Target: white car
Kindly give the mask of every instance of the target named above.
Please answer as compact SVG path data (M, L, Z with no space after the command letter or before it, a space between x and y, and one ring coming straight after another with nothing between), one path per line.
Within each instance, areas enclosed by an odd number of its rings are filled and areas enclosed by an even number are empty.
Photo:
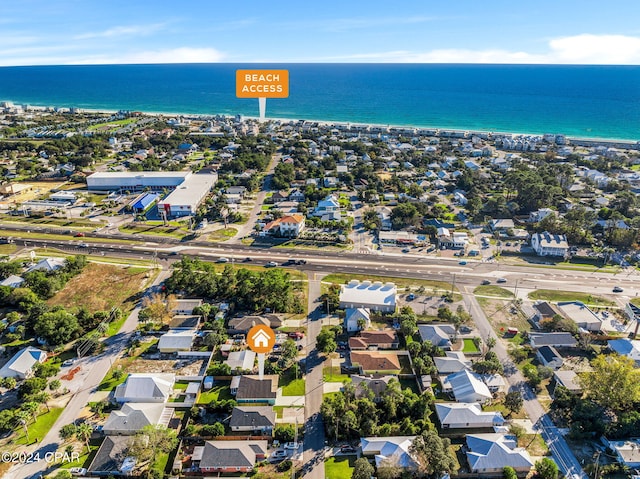
M86 475L87 471L87 469L86 468L74 467L70 469L70 473L75 476L79 476Z
M288 452L285 450L278 450L274 452L269 456L270 461L271 460L275 460L284 459L288 457Z
M278 263L274 261L271 261L267 263L266 262L265 267L277 267L278 265Z
M287 449L296 450L300 447L301 443L297 442L289 442L284 445L284 449Z
M221 257L215 262L220 263L228 263L229 261L229 259L224 257Z

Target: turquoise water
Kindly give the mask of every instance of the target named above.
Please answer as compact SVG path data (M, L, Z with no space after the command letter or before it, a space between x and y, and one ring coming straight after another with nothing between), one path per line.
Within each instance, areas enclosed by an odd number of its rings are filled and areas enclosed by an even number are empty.
M290 96L286 99L268 99L267 117L305 119L528 133L562 133L572 136L640 140L640 66L464 65L412 64L287 64L265 65L211 64L183 64L179 65L129 65L0 67L0 100L36 105L115 110L119 109L177 113L258 115L258 102L254 99L236 99L235 94L235 70L239 68L287 68L290 72Z

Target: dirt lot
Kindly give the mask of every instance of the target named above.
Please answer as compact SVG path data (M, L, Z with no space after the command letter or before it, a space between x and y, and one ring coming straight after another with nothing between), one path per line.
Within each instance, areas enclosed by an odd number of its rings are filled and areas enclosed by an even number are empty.
M160 373L173 373L179 376L196 376L201 374L205 363L204 358L169 359L148 359L138 358L129 365L126 370L127 373L147 373L151 372Z
M66 182L62 181L43 182L33 181L29 181L28 183L24 183L24 185L29 185L30 187L14 195L9 196L0 202L0 205L11 206L15 204L39 198L49 193L51 189L56 189Z
M103 310L108 310L113 307L121 304L141 290L149 279L145 277L149 271L142 268L126 268L115 265L89 263L81 274L72 279L61 291L47 302L51 305L61 305L68 309L82 305L92 312ZM95 294L98 290L102 294Z
M529 331L532 327L523 317L518 310L512 309L512 302L504 300L492 299L480 297L478 301L494 329L499 335L501 331L506 331L509 327L513 327L517 328L521 331Z

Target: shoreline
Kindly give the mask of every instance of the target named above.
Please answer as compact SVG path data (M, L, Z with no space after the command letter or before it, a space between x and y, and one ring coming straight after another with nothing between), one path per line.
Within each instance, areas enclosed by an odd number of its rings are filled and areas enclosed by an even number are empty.
M382 128L403 128L442 131L458 133L525 136L542 136L546 134L563 135L570 143L572 140L593 142L616 143L635 146L640 150L640 132L638 140L610 137L590 137L570 135L562 132L552 132L540 133L500 131L471 128L432 126L423 126L407 124L389 124L339 120L312 119L281 117L272 117L266 116L264 121L298 122L300 121L317 123L324 126L337 125L352 125ZM233 118L238 114L244 119L260 121L259 116L246 115L239 113L234 114L224 113L189 113L118 109L114 110L98 108L87 108L71 106L58 106L27 104L45 110L60 108L70 109L77 108L82 113L116 114L121 111L131 112L136 111L148 116L179 116L189 118L209 118L220 117ZM10 100L0 100L2 102L17 104Z

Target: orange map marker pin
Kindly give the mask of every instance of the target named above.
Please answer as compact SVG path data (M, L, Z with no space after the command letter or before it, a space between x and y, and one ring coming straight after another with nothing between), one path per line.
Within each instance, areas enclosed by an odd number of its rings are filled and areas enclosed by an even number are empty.
M252 351L256 352L258 357L259 379L262 380L264 375L264 363L265 353L268 353L272 351L275 345L276 339L275 332L268 326L261 324L252 327L247 334L247 344Z

